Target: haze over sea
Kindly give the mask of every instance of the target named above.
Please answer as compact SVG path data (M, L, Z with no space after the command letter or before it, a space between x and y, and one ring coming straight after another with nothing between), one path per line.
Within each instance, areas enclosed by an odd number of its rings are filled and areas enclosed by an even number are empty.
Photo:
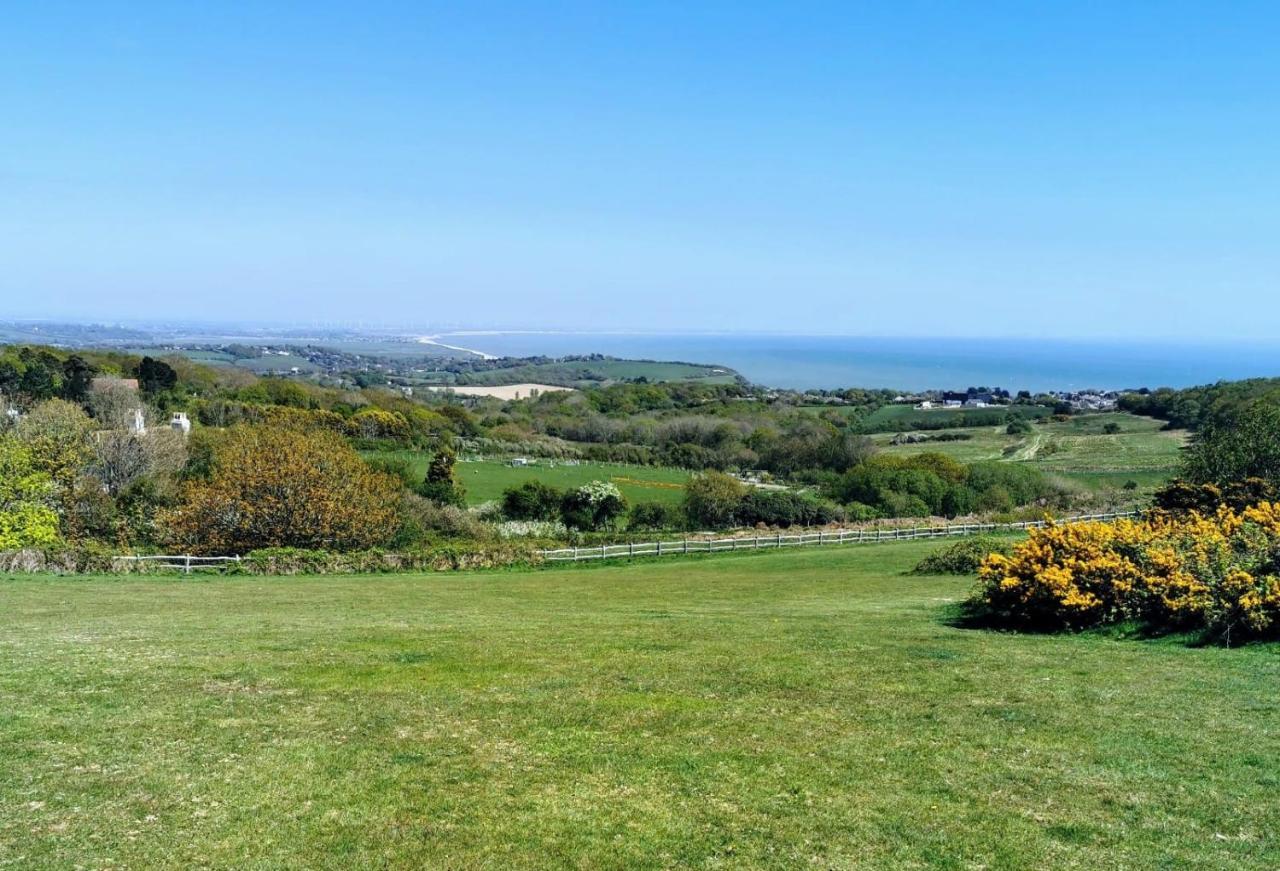
M754 383L793 389L867 387L913 390L982 386L1039 391L1061 390L1183 387L1223 380L1280 375L1280 343L1223 342L1201 344L1044 339L906 338L746 334L652 334L557 332L501 332L469 331L436 335L436 341L500 356L564 355L598 353L620 357L721 364L735 369Z

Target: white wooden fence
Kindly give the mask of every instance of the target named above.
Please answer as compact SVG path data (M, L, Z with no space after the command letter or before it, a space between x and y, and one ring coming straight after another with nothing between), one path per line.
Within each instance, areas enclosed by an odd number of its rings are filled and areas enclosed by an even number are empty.
M140 564L151 564L160 569L167 570L180 570L187 574L200 570L215 569L224 569L230 564L240 565L241 556L197 556L184 554L182 555L162 555L118 556L112 558L114 562L120 562Z
M788 535L779 533L775 534L703 539L690 539L552 549L539 552L548 561L561 561L677 555L817 545L852 544L971 535L988 532L1017 531L1047 526L1048 521L1025 521L1001 524L970 523L907 527L845 529ZM1060 523L1092 521L1105 521L1138 516L1138 511L1073 516L1054 521Z

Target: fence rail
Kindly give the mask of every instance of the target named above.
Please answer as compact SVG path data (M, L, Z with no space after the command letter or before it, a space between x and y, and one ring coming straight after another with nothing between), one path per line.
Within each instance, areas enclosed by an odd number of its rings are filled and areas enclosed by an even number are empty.
M113 557L113 561L154 564L158 568L163 569L180 570L187 574L200 570L215 569L224 569L229 564L240 565L241 556L198 556L183 554L181 555L135 555Z
M854 544L969 535L986 532L1017 531L1045 527L1049 521L1025 521L1005 524L986 523L950 524L910 527L844 529L792 535L778 534L705 539L690 539L551 549L539 552L547 561L572 561L649 556L662 556L819 545ZM1138 511L1073 516L1056 521L1060 523L1095 521L1107 521L1138 516Z

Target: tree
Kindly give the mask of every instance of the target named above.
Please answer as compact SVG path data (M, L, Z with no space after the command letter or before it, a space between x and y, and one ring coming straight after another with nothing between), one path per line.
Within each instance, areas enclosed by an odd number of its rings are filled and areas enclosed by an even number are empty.
M503 514L508 518L514 520L551 521L559 519L564 495L560 490L536 480L531 480L504 490L502 502Z
M177 373L168 363L145 355L138 365L137 374L140 388L149 395L171 390L176 386L178 378Z
M708 471L692 477L686 487L684 501L685 510L692 524L706 528L725 528L734 524L739 510L747 491L746 486L736 479L721 472Z
M612 528L627 511L627 503L617 486L610 482L592 481L565 494L561 507L562 517L567 527L583 530L598 530Z
M454 505L461 506L465 504L465 490L456 480L454 468L457 459L452 450L443 446L431 460L424 480L418 489L419 495L443 505Z
M168 428L156 428L144 434L119 429L96 432L90 440L91 454L89 469L110 495L114 497L143 477L172 478L183 468L187 457L185 437L180 433Z
M229 430L213 446L212 468L207 479L189 483L178 506L164 518L174 540L197 553L241 552L264 547L324 548L338 550L371 547L384 543L396 532L396 513L400 490L395 478L371 470L340 435L323 431L283 427L243 426Z
M54 485L48 474L37 469L30 449L11 436L0 436L0 550L47 546L58 541L58 516L53 507Z
M84 403L97 370L78 355L73 354L66 359L62 365L63 376L61 390L62 398L75 402Z
M137 390L127 385L120 379L109 380L105 379L99 384L92 386L87 395L87 403L89 410L99 427L114 429L125 429L131 424L135 410L142 405Z
M1186 454L1183 465L1183 476L1195 484L1212 484L1222 487L1250 478L1259 478L1267 482L1280 483L1280 403L1261 401L1247 407L1227 421L1210 420L1205 422Z
M61 399L50 399L36 406L20 420L15 430L18 439L29 448L36 468L49 474L54 484L65 492L70 492L78 475L82 472L90 456L88 437L92 427L90 419L78 405Z

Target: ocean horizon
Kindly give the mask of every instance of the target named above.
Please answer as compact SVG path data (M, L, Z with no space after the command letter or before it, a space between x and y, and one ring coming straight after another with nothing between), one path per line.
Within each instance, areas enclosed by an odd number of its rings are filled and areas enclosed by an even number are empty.
M1039 391L1112 390L1167 387L1179 388L1227 380L1280 375L1280 343L1240 342L1175 343L1150 341L981 338L912 338L754 334L646 334L636 333L457 331L431 337L438 343L495 356L559 356L596 353L619 357L725 365L754 383L789 389L885 388L912 391L928 389L962 389L972 386Z

